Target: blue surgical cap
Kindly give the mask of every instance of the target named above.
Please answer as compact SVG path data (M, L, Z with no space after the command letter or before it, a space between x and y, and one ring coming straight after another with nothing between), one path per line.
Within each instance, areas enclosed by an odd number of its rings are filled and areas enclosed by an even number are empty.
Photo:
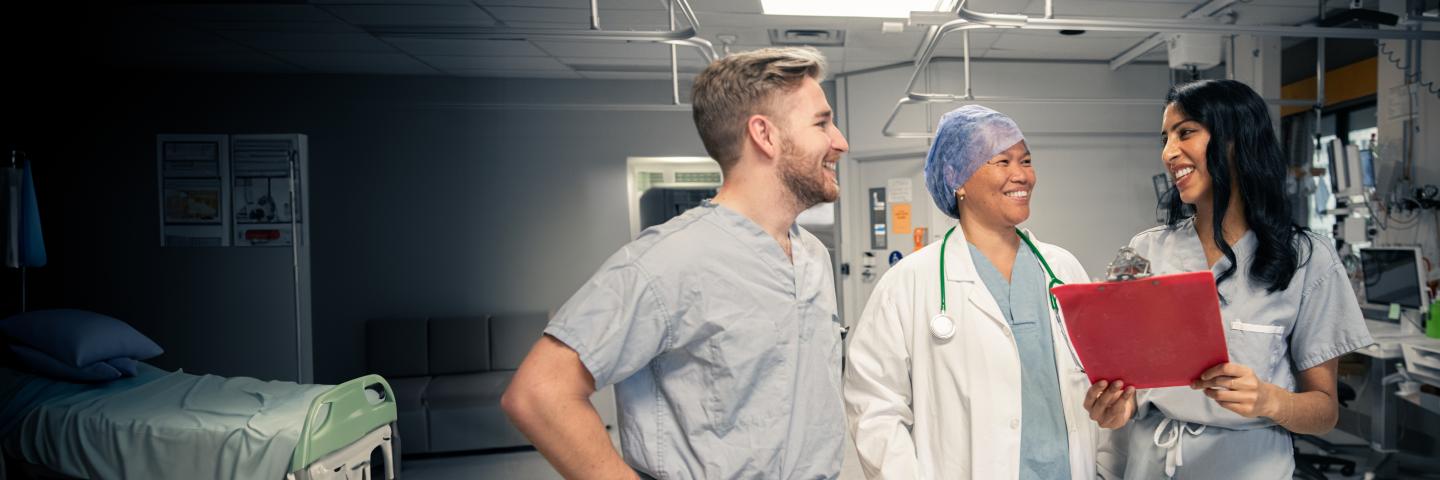
M937 207L951 217L959 218L955 192L964 185L977 169L991 158L1025 139L1018 126L1011 118L995 110L979 105L966 105L947 113L941 117L935 138L926 157L925 172L927 187Z

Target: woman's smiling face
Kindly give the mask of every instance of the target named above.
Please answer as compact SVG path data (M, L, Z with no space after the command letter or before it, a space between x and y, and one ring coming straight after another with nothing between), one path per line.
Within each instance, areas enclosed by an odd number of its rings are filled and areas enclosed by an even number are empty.
M1162 124L1162 162L1169 173L1183 203L1195 205L1201 202L1209 202L1212 193L1212 182L1207 168L1206 153L1211 136L1209 130L1199 122L1189 118L1174 102L1165 107Z

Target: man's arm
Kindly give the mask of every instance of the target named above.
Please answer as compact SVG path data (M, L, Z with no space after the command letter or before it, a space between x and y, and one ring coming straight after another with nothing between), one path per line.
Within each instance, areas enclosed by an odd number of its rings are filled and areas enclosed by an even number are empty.
M565 478L635 479L639 478L615 450L599 416L589 398L596 391L594 379L573 349L550 335L545 335L535 345L522 363L502 398L501 405L510 419L531 441L552 466Z

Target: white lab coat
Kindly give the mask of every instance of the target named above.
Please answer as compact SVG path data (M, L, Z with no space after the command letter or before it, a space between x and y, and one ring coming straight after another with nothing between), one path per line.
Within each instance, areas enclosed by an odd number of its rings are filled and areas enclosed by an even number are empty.
M945 250L947 310L956 325L956 334L946 342L931 336L928 322L940 312L939 262L940 242L933 243L897 263L879 282L849 339L844 393L850 428L867 478L904 479L1015 479L1019 474L1021 440L1021 364L1010 327L975 269L963 232L957 227ZM1099 429L1082 406L1090 382L1075 362L1052 311L1052 333L1067 430L1071 478L1096 479L1095 458ZM1069 251L1038 241L1028 233L1058 278L1067 283L1089 282L1084 269Z

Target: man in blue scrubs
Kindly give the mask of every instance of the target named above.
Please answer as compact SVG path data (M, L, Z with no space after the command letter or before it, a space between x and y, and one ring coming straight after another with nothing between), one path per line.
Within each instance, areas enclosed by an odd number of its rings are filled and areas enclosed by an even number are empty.
M839 474L845 425L840 393L840 330L829 254L821 242L794 222L797 214L818 203L836 201L839 192L835 164L848 147L819 84L826 64L817 50L805 48L760 50L732 55L711 64L697 77L692 96L694 119L707 152L721 165L725 180L716 198L642 234L611 257L557 313L516 374L502 401L505 412L556 469L567 478L834 478ZM616 453L589 398L596 389L616 384L622 452Z

